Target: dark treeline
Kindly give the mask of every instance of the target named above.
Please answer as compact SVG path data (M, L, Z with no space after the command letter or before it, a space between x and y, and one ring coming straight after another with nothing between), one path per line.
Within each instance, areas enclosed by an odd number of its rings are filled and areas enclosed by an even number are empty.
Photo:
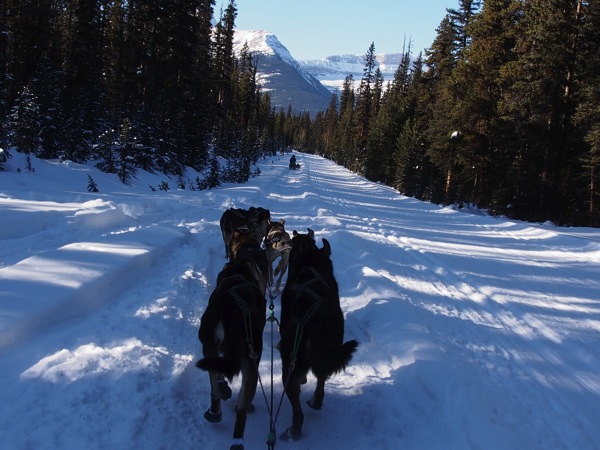
M437 29L437 35L429 50L413 58L409 43L393 80L384 83L374 61L374 44L367 50L363 77L360 81L347 78L341 91L332 98L329 108L311 121L307 116L296 124L295 145L309 151L313 150L370 179L393 186L407 195L442 204L461 203L475 204L494 213L532 221L551 220L559 224L600 225L598 170L600 163L600 2L576 0L460 0L457 9L450 9Z
M92 161L103 171L117 174L126 183L138 168L178 177L187 165L208 174L191 187L205 188L217 185L222 181L243 182L249 178L252 164L265 152L272 153L286 145L276 137L282 135L286 114L271 110L269 94L261 92L256 80L256 60L246 51L233 55L234 26L237 10L234 0L221 13L216 28L211 25L215 0L3 0L0 4L0 119L3 127L0 146L42 158L60 158L80 162Z

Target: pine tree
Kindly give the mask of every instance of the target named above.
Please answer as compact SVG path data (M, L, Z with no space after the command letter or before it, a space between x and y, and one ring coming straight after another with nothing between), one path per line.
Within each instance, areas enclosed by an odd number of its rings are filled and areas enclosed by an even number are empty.
M21 91L23 86L30 84L39 61L47 50L49 43L51 20L53 16L49 1L21 0L5 0L1 8L2 20L7 34L1 38L6 38L4 60L6 72L2 72L11 75L6 78L7 104L9 108Z
M91 176L91 175L88 174L87 177L88 181L87 188L88 192L92 192L95 193L99 192L98 187L96 183Z
M585 13L581 36L579 42L580 51L577 56L581 67L580 77L582 88L579 94L579 101L575 117L576 124L583 130L584 141L588 146L581 159L582 164L581 177L581 188L577 190L584 206L585 215L581 218L581 223L596 227L600 226L600 209L598 205L600 198L600 105L598 101L600 97L600 53L599 49L600 35L600 2L590 2L586 5L579 1L580 8L585 8Z
M444 179L435 179L435 186L431 189L434 193L433 200L437 202L444 201L450 203L454 200L456 194L453 190L454 184L454 174L458 149L458 142L450 140L451 135L460 129L461 123L461 118L457 116L455 105L457 100L454 84L453 72L457 64L457 56L458 52L456 28L448 15L441 22L431 48L426 52L427 56L426 64L429 68L426 75L427 80L431 94L429 110L430 114L427 135L428 144L427 153L433 164L445 175Z
M106 34L106 51L104 55L103 65L105 73L104 80L104 89L106 96L106 106L109 116L108 121L113 123L131 115L133 110L133 98L134 74L135 70L133 60L128 54L128 46L132 46L128 31L126 18L129 12L123 0L115 0L110 9Z
M137 171L135 165L135 159L139 152L137 153L135 129L128 119L124 119L118 129L111 130L103 135L98 150L98 155L101 161L95 165L103 172L116 174L122 183L127 184Z
M56 158L67 159L64 150L65 135L64 128L65 118L62 101L64 94L64 73L58 66L57 62L52 60L49 54L45 54L41 59L36 68L31 85L33 93L38 100L40 117L40 150L38 157L46 159L51 159Z
M502 114L518 126L518 170L520 183L514 203L515 213L532 220L543 220L551 218L560 224L571 203L572 186L563 182L569 180L578 163L578 150L572 146L576 141L571 125L574 111L570 76L576 56L576 42L580 26L581 15L577 13L578 2L559 0L552 2L532 0L523 5L522 34L515 47L517 59L502 71L509 85L502 98Z
M103 109L101 105L102 66L104 35L108 8L100 8L99 0L77 0L69 3L64 13L68 15L65 30L65 66L66 76L63 102L66 121L65 134L66 157L75 161L85 161L89 156L92 144L98 133L100 120L103 116Z
M8 110L8 89L9 79L7 70L8 66L9 30L9 24L6 6L6 1L3 1L0 10L0 123L6 117ZM0 149L5 145L3 133L0 137Z
M212 58L214 79L213 83L216 95L215 102L219 106L220 116L224 115L224 113L231 105L233 96L232 81L232 75L234 68L234 55L233 50L234 28L235 20L237 16L237 9L233 0L230 1L224 13L215 28L215 32Z
M211 49L212 21L214 0L196 0L197 21L195 50L193 58L193 78L190 82L191 91L188 103L189 111L186 112L188 126L193 143L190 147L190 151L184 163L196 169L202 169L209 161L209 147L211 138L212 122L213 115L211 97Z
M41 150L41 140L40 138L41 130L39 106L35 97L28 86L25 86L20 93L8 117L7 130L7 137L9 146L15 147L21 153L38 155Z
M210 159L209 168L209 172L208 176L205 181L205 188L209 189L220 186L220 173L218 161L213 151Z
M416 140L416 135L414 126L411 120L407 120L404 125L397 139L396 145L397 151L395 155L394 167L396 170L394 182L394 186L401 192L409 196L416 196L419 190L415 184L416 177L414 172L418 170L418 144Z
M448 15L450 22L454 28L456 39L456 47L455 45L457 59L461 59L463 52L470 46L471 40L471 36L468 30L477 12L481 6L482 0L459 0L459 9L447 9Z
M427 110L425 105L428 93L423 72L423 59L420 53L411 64L410 47L409 42L408 51L404 52L401 62L395 73L394 79L387 94L383 108L390 108L392 112L389 126L393 132L389 136L389 140L386 144L392 151L386 160L386 181L407 195L412 195L420 198L425 191L428 169L424 166L428 164L425 153L425 139L423 135L425 126L429 121L425 114Z
M357 156L355 149L356 145L354 137L356 96L354 88L354 80L352 74L348 74L345 78L340 98L339 119L335 141L336 143L334 151L334 156L333 160L346 167L350 167L350 164L354 162Z
M237 9L234 2L230 1L224 13L215 28L212 62L215 112L215 147L217 155L229 159L235 158L238 150L236 142L238 138L238 129L231 113L233 102L234 63L235 57L233 51L234 25L237 14ZM228 180L235 179L234 170L228 170Z
M361 80L358 92L356 110L357 129L356 136L356 140L358 148L358 159L357 163L353 168L356 172L364 174L364 170L366 162L366 148L369 131L373 117L373 113L375 108L375 99L373 93L375 82L375 77L377 66L374 43L372 43L365 55L365 64L363 70L363 76Z
M10 154L8 151L1 147L0 148L0 171L4 171L5 169L4 164L7 162L11 155Z
M339 122L338 111L338 103L339 101L337 91L331 95L327 110L325 111L324 118L323 154L326 158L333 159L335 155L336 141L336 131Z
M467 27L470 45L463 52L464 58L459 60L453 72L454 88L457 100L455 108L460 121L460 131L463 137L459 152L456 156L456 162L463 177L462 200L475 203L482 207L501 208L502 203L507 204L505 184L513 159L510 154L511 149L505 140L506 126L500 122L497 106L501 98L501 86L499 82L503 67L513 60L513 50L516 42L515 27L520 9L520 2L516 0L489 0L484 3L483 10L472 17Z
M394 79L380 101L374 121L369 134L367 171L369 179L393 184L395 176L395 155L397 151L396 142L405 122L409 119L411 113L408 95L408 86L411 80L410 65L410 51L411 43L405 46L401 62L395 73Z

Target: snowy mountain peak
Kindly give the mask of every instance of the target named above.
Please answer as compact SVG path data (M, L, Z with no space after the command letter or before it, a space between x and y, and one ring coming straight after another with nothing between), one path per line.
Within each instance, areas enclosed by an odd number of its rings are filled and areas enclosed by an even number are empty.
M234 41L234 51L236 54L240 54L245 43L253 54L261 54L281 57L284 61L296 64L298 63L292 56L288 50L273 33L265 30L235 30Z
M264 91L270 91L273 105L279 108L287 108L290 104L296 112L306 111L313 113L326 109L330 96L329 91L313 76L303 68L273 33L263 30L236 30L234 36L234 52L239 55L246 44L250 53L257 57L257 64L258 80Z

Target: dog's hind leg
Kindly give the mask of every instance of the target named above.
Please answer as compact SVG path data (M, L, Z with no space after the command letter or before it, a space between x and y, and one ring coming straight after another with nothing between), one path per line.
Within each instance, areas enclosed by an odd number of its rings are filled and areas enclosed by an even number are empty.
M220 422L222 418L221 403L222 394L219 385L219 378L217 372L209 372L209 376L211 388L211 405L209 409L205 412L204 416L206 420L212 423L216 423Z
M278 280L277 280L275 292L279 292L282 280L282 279L284 275L287 270L289 254L284 253L278 263L275 272L276 277L278 274Z
M274 260L269 254L268 256L268 261L267 259L268 267L268 285L271 286L272 286L274 280L274 276L273 267Z
M313 409L320 410L322 407L324 396L324 390L326 378L321 377L317 379L317 382L315 390L311 399L307 401L307 405Z
M275 270L275 276L279 276L276 284L276 288L275 292L279 292L282 280L282 279L287 270L288 266L289 256L289 251L287 250L282 253Z
M242 383L239 394L238 402L236 406L236 416L233 434L233 443L229 450L240 450L244 449L243 440L246 423L247 414L253 410L251 403L256 393L258 378L257 367L258 361L256 362L250 358L246 358L242 365Z
M292 425L285 431L281 434L280 438L285 441L292 440L298 440L301 436L301 434L304 418L301 406L300 397L301 387L298 379L291 379L288 384L285 390L286 395L288 398L292 407L293 416L292 419Z

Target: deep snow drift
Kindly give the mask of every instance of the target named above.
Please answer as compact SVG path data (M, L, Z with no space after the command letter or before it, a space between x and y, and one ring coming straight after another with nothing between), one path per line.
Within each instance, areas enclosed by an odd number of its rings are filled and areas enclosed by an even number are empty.
M177 183L162 176L139 173L131 187L86 165L33 160L34 173L26 172L23 155L15 154L0 177L0 447L7 449L224 449L229 448L235 399L224 403L223 422L214 426L201 417L209 402L208 376L193 366L201 353L196 328L225 259L218 219L227 207L269 207L274 219L285 218L287 230L313 228L320 246L322 237L329 239L346 322L346 339L359 339L360 346L348 370L328 382L323 411L305 410L304 438L296 442L277 441L276 449L530 449L600 449L600 380L600 230L565 229L459 212L405 197L389 188L369 182L320 157L297 153L301 171L287 170L288 155L259 161L262 174L244 185L228 185L209 191L174 190ZM265 448L270 419L260 390L246 429L246 448ZM260 372L269 398L271 330L268 323ZM276 427L279 434L289 425L291 411L286 398ZM281 396L280 359L274 352L275 399ZM87 174L92 176L101 192L87 193ZM309 378L302 399L310 398L315 379ZM172 191L150 190L167 180Z

